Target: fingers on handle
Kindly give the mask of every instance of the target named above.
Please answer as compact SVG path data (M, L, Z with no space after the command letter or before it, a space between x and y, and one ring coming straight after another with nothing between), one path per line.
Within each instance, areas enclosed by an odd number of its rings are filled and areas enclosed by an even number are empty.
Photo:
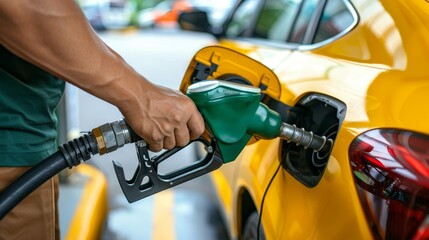
M191 117L188 122L187 124L188 126L190 137L190 139L195 139L199 137L204 131L205 129L204 120L199 112L195 112Z
M161 141L161 143L149 142L148 141L149 150L153 152L158 152L162 150L163 149L163 145Z
M174 136L167 136L164 138L163 147L163 148L168 150L172 149L176 146L177 142L177 135L176 137Z
M189 143L190 139L190 134L187 127L186 126L182 128L179 128L175 129L175 139L176 145L181 147L185 146Z

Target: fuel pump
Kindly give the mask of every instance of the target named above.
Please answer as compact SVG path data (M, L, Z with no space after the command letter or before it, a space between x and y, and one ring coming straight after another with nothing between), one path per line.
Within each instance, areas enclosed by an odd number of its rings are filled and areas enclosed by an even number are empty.
M0 220L24 198L44 182L66 168L71 168L78 165L82 162L90 159L92 155L97 154L103 155L116 150L126 144L135 143L139 164L132 178L126 180L123 168L116 161L113 164L118 180L125 196L130 203L185 182L212 171L229 162L233 161L240 153L252 136L259 138L270 139L278 137L316 151L327 152L331 150L333 142L325 137L316 135L283 122L278 113L271 110L265 105L260 102L260 89L255 87L236 84L223 81L212 80L198 82L188 87L187 94L195 103L206 122L206 131L202 136L191 142L200 142L204 147L206 154L203 159L182 169L164 175L158 172L161 163L182 149L182 147L178 147L153 157L149 156L147 143L128 127L124 119L103 125L96 128L80 137L60 146L58 151L29 170L0 194Z

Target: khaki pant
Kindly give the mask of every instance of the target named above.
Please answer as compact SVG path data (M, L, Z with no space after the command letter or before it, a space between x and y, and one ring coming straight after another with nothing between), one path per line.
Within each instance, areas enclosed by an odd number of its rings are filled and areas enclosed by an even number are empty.
M58 181L56 177L49 180L43 184L27 197L1 220L0 221L0 240L11 240L15 239L24 240L51 240L60 239L59 230L57 206L58 194ZM29 167L0 167L0 192L4 189L19 176L29 169Z

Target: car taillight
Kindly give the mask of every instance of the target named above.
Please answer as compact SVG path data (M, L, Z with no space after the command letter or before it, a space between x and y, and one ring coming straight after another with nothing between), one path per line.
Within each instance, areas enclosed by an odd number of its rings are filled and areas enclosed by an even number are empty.
M414 132L392 129L375 129L359 135L353 142L349 150L351 165L360 200L366 216L375 238L384 239L428 239L429 233L429 136Z

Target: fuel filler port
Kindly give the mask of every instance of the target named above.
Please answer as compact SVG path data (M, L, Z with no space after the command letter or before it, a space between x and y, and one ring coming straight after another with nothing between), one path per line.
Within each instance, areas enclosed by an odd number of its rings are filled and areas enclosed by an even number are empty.
M299 129L304 129L317 135L324 136L328 139L331 139L334 144L339 129L344 119L346 111L346 105L338 100L325 95L312 93L303 97L294 107L300 110L295 122L293 124ZM331 153L332 148L325 148L318 151L298 145L292 142L282 141L281 157L283 168L288 171L291 175L307 187L315 187L319 182L323 175Z

